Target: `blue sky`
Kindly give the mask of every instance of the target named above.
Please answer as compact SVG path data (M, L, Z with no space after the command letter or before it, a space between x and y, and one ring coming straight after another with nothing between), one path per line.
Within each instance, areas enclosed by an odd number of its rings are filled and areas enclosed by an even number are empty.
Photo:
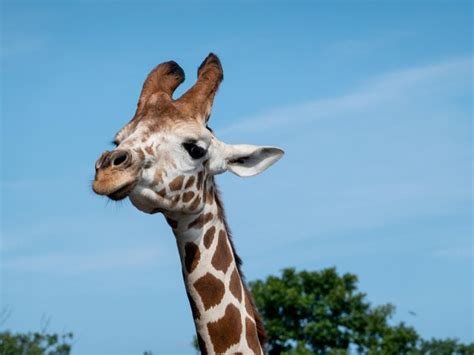
M143 79L158 62L174 59L184 68L188 78L176 94L180 94L193 83L197 67L210 50L220 55L226 77L215 102L211 125L221 139L231 143L269 144L284 148L287 154L277 165L258 177L243 179L229 174L218 177L234 237L248 280L276 274L284 267L315 270L330 266L359 275L361 289L375 305L390 302L397 306L396 320L413 325L425 337L454 337L473 342L472 140L472 3L459 1L403 2L237 2L225 5L214 2L133 2L129 1L27 2L2 1L1 254L1 305L12 313L2 327L16 331L39 330L45 317L50 317L49 330L75 332L74 349L77 354L141 354L145 349L160 353L193 353L190 344L194 329L183 287L175 240L162 217L145 215L134 209L128 201L116 205L94 195L90 189L96 158L108 147L115 132L132 117Z

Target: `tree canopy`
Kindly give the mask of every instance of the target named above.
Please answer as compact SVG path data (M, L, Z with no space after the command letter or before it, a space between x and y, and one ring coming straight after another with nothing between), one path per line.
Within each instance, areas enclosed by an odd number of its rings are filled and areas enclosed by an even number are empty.
M256 304L264 320L268 336L268 354L345 354L349 351L356 353L363 354L474 354L474 344L462 345L455 339L438 340L434 339L427 341L422 339L414 328L402 323L395 325L389 323L396 309L392 304L373 306L366 300L366 295L357 289L358 276L348 273L339 276L335 268L328 268L318 272L301 271L297 272L292 268L283 269L280 277L270 276L264 281L258 280L250 283L250 287L255 299Z
M13 334L8 331L4 331L0 333L0 354L5 355L19 355L23 354L32 355L66 355L70 354L71 348L70 342L74 336L71 332L63 335L49 334L43 332L27 333L21 333Z

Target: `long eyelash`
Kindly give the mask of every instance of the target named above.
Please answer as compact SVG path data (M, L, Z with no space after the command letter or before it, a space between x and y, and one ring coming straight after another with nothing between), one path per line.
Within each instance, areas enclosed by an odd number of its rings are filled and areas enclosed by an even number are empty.
M198 145L196 144L197 142L197 140L193 139L188 139L183 143L188 144Z

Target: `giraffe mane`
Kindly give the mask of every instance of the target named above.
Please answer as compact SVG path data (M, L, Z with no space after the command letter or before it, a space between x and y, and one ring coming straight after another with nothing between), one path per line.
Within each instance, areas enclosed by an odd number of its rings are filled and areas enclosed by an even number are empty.
M214 177L212 177L212 183L214 187L214 197L217 205L222 217L223 222L227 232L228 238L231 248L232 252L234 256L239 274L243 285L244 291L250 303L252 309L257 331L258 338L261 345L263 349L267 339L267 336L262 318L256 307L253 297L247 286L246 282L245 277L241 268L243 263L241 258L236 252L232 237L232 234L229 225L228 225L224 207L221 197L221 193L219 188L216 183Z

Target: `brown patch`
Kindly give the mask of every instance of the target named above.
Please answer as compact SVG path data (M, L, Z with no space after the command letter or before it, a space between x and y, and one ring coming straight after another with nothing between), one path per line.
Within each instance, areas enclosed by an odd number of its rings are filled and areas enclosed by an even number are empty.
M200 297L206 311L210 308L219 304L224 296L225 288L224 283L211 274L207 273L197 280L194 284L194 286Z
M158 195L163 198L166 196L166 190L164 187L163 189L155 193Z
M215 231L216 230L214 226L211 226L205 233L203 238L205 247L208 249L211 245L214 237Z
M222 229L219 234L218 244L216 248L216 251L211 261L216 270L223 271L225 274L227 270L232 261L232 254L228 246L226 234Z
M195 228L199 229L200 228L201 228L213 218L213 214L209 212L204 215L200 215L192 222L188 225L188 229Z
M199 190L202 186L204 174L203 171L201 171L198 174L197 183L197 187Z
M207 325L209 335L215 351L217 353L223 353L233 345L239 342L242 331L241 317L238 309L233 304L229 304L226 308L224 316L215 322L212 322Z
M210 191L206 191L206 203L208 204L212 204L213 200L213 195Z
M195 180L195 177L194 176L190 176L185 185L185 189L186 189L190 188L193 184Z
M236 269L235 268L231 276L229 287L231 292L239 301L239 303L242 299L242 295L241 282L240 278Z
M252 317L254 316L254 310L247 290L246 289L245 296L245 307L248 314L249 315Z
M196 209L199 205L201 201L201 200L200 196L196 196L196 197L190 206L190 209L191 211Z
M194 192L190 191L189 192L185 192L182 196L182 201L185 203L189 202L194 196Z
M187 272L190 273L194 270L199 262L200 257L200 253L199 249L197 245L191 242L187 242L185 245L185 256L184 260L185 266Z
M154 153L153 148L150 144L149 146L145 147L145 152L149 154L149 155L153 155Z
M156 184L160 184L163 180L162 181L163 172L162 170L158 170L155 172L154 179L154 183Z
M169 185L170 190L172 191L176 191L181 189L184 181L184 176L179 176L175 178L174 178L170 184Z
M166 217L166 220L170 227L174 229L176 229L178 226L178 222L170 218Z
M245 303L245 307L249 316L254 319L257 331L258 339L263 348L267 337L262 318L255 306L252 296L248 289L244 285Z
M176 204L179 202L180 196L181 195L177 195L173 197L171 202L171 206L173 207L177 205Z
M246 320L246 337L247 343L250 349L256 354L262 354L261 347L258 339L256 326L255 325L252 321L252 320L247 317Z
M195 319L199 319L201 314L200 313L199 309L198 309L196 304L194 300L187 291L186 291L191 308L194 320Z

